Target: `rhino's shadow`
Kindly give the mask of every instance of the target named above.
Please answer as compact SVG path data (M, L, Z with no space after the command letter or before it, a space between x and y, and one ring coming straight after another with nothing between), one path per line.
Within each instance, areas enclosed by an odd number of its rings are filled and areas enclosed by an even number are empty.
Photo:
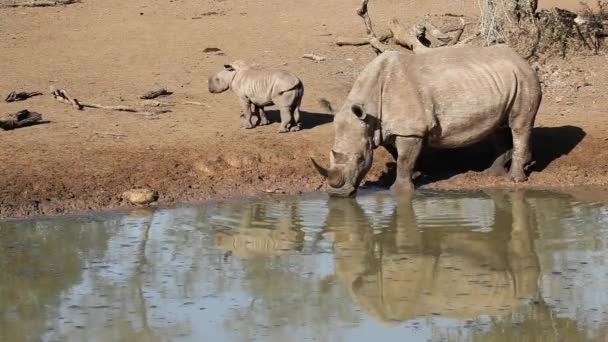
M329 123L333 121L333 115L322 113L309 112L300 110L301 116L301 129L309 129ZM280 110L267 110L266 114L268 118L271 123L280 123Z
M489 168L494 160L495 152L491 143L485 140L481 142L467 147L454 149L444 149L424 148L415 168L423 174L415 180L416 185L420 186L442 180L448 179L456 175L470 171L481 172ZM535 163L526 171L531 172L541 172L545 169L555 160L570 153L584 138L586 134L580 127L567 125L559 127L537 127L532 130L531 147ZM396 168L393 161L387 164L387 170L377 182L367 182L372 186L390 186L394 181L396 176L395 172Z

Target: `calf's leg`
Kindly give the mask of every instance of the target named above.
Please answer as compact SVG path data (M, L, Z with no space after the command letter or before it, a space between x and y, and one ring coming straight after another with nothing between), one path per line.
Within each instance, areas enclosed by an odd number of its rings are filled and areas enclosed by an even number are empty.
M251 103L249 99L242 97L244 98L240 98L240 99L243 115L242 127L246 129L250 129L254 127L253 126L251 122L252 111L251 113Z
M269 121L264 110L264 107L262 106L256 106L256 112L259 118L259 125L268 125L269 123Z
M398 155L396 159L397 165L397 173L395 182L390 189L397 192L406 191L410 191L414 190L414 185L412 181L413 170L422 147L422 139L415 137L395 137L395 144Z
M300 111L298 106L296 106L293 111L293 126L290 127L290 131L298 131L301 129L300 116Z
M289 128L291 123L292 114L291 112L291 108L288 106L282 106L284 107L280 107L280 112L281 122L280 127L278 132L281 133L289 132Z

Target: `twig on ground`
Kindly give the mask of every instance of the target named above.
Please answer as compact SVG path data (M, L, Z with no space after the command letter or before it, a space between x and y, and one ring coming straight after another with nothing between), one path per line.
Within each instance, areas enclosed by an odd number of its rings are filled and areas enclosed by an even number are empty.
M313 54L305 54L301 56L303 57L301 58L305 58L313 60L320 62L324 61L327 59L324 57Z
M95 131L94 134L99 135L106 136L123 137L127 137L127 135L123 134L108 132L103 132Z
M153 99L160 96L170 95L173 93L163 88L160 89L151 91L150 91L139 97L141 99Z
M210 106L207 104L199 102L193 101L185 101L181 103L185 105L192 105L201 106L209 108Z

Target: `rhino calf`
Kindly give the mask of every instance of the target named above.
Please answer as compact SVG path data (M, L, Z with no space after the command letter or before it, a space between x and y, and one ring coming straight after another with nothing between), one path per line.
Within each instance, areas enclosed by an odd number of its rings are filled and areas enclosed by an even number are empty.
M442 48L416 55L394 52L384 52L367 65L356 80L344 104L334 117L335 139L330 156L330 169L325 169L313 160L314 165L327 179L329 195L352 196L372 165L373 151L378 146L385 146L397 160L397 177L392 190L410 190L414 188L411 178L415 163L423 145L442 148L451 148L469 145L491 136L500 149L490 171L504 173L506 164L511 161L510 177L515 182L526 181L524 167L531 159L529 144L530 135L542 96L539 80L535 72L522 57L506 46L481 48L467 47ZM512 151L508 145L511 139L503 141L509 130L512 136Z
M241 61L236 61L231 64L225 65L223 70L210 77L208 81L209 93L220 93L230 89L238 96L242 107L243 128L250 129L258 125L268 125L269 121L264 110L265 106L275 105L280 109L281 124L278 132L297 131L301 129L300 107L304 91L303 83L298 77L284 70L271 70L255 69ZM255 107L253 112L258 118L256 124L252 123L252 105Z

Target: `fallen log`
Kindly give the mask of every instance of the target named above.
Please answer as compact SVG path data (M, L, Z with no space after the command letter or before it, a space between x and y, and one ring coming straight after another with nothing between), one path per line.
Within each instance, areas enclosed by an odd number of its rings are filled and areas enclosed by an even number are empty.
M15 113L9 115L10 119L0 120L0 127L4 130L10 130L30 126L38 124L48 123L48 121L42 121L42 114L35 112L31 112L25 109Z

